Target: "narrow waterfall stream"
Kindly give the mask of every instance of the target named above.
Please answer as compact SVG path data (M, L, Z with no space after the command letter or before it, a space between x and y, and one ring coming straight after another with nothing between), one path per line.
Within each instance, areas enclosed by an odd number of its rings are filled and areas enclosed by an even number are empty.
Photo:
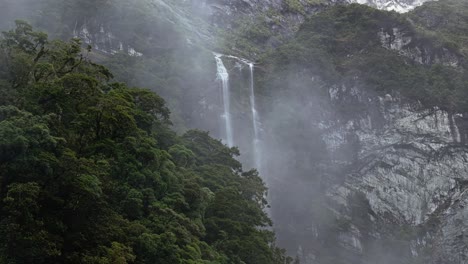
M255 168L260 171L261 164L260 145L259 147L260 142L259 133L259 124L258 113L256 107L255 89L254 80L254 64L252 63L248 63L250 71L250 101L252 116L252 120L254 133L253 142L253 152L254 162Z
M226 142L229 147L234 147L233 139L232 122L230 110L230 103L231 97L230 99L229 78L229 74L221 58L223 56L222 54L214 53L217 65L217 79L221 81L222 85L222 90L223 104L224 110L223 117L225 124L225 133L226 139L225 137Z

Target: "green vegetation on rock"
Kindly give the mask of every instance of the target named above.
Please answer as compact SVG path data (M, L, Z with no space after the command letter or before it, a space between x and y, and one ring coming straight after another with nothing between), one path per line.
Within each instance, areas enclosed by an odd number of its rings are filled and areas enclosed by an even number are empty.
M466 70L464 45L454 44L458 43L463 44L461 32L468 27L463 27L463 22L457 23L461 27L453 36L448 33L432 35L427 27L422 28L424 9L419 9L408 15L382 11L365 6L354 4L346 6L335 6L308 19L302 26L294 39L268 54L264 55L262 65L266 65L263 78L265 90L277 87L288 87L280 82L288 79L283 77L292 71L305 72L317 76L332 85L343 83L350 86L360 85L382 93L399 93L408 99L420 101L427 107L437 107L453 112L463 112L468 110L468 102L465 98L468 93L468 75ZM390 39L395 38L393 29L396 29L411 41L399 50L384 47L380 36L387 33ZM457 66L442 63L445 57L457 61ZM419 25L414 25L417 17ZM280 84L271 84L277 80ZM401 52L409 53L403 56ZM424 50L419 54L417 50ZM418 62L420 58L424 63Z

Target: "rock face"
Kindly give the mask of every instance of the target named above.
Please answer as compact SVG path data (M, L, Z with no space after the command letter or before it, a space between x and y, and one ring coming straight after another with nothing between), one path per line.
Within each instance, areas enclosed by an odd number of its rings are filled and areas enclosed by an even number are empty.
M79 38L86 44L91 45L93 49L111 55L121 52L128 54L128 55L138 57L143 56L143 54L137 51L131 46L127 43L125 43L117 37L112 33L111 29L103 24L99 25L98 29L90 29L89 25L85 23L78 25L78 22L77 22L73 32L73 37Z
M413 9L418 6L422 5L425 2L431 0L350 0L350 2L358 3L361 4L365 4L379 9L391 11L393 10L394 11L402 13L407 12Z
M438 231L435 250L436 250L435 254L437 257L436 261L440 263L467 263L468 259L468 250L466 245L468 244L468 234L467 236L468 228L468 210L467 208L468 194L465 181L465 183L455 190L454 194L451 198L450 207L445 210L440 217L441 221L441 230Z
M323 134L323 138L333 158L334 166L346 166L343 182L330 188L327 194L334 212L341 218L350 220L351 224L347 235L341 235L343 246L361 252L363 260L369 260L373 253L368 246L371 241L386 237L398 236L394 230L388 230L388 226L394 225L412 229L405 237L411 241L400 255L407 258L432 259L431 264L443 259L445 263L467 263L466 247L467 212L464 205L468 189L468 147L461 142L459 120L465 119L464 115L451 113L436 109L423 109L417 104L405 103L397 96L387 95L383 97L372 95L355 87L330 88L331 104L361 104L367 110L356 117L339 117L330 123ZM358 217L368 225L359 227L354 224L359 221L353 214L353 207L365 205L365 213ZM352 157L340 158L340 154L346 148L353 152ZM359 195L361 205L356 204L355 195ZM428 254L430 248L436 250Z
M411 37L411 33L396 27L386 31L383 30L378 33L383 47L390 50L395 50L401 55L410 58L418 63L427 65L440 64L447 66L457 67L461 65L463 60L460 55L453 51L452 51L445 47L435 47L429 42L425 42L421 40L416 40Z
M468 146L465 140L467 116L462 113L452 113L436 108L426 109L417 102L407 101L398 94L379 94L365 89L358 83L329 87L327 96L318 91L324 88L318 77L309 77L308 85L289 86L289 90L271 96L277 99L262 114L265 131L276 131L263 137L265 162L270 168L263 172L270 189L273 216L281 246L298 255L304 264L328 263L367 264L384 263L429 263L460 264L467 263L467 238L468 218L466 204L468 196Z

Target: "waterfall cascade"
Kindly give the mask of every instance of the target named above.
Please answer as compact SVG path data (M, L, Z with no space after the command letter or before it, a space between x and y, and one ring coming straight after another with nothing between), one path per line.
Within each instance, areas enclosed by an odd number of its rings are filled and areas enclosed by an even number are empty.
M260 125L258 113L256 106L254 78L254 64L248 60L230 55L225 55L217 53L214 53L217 65L217 79L221 81L222 87L224 111L223 116L225 128L227 145L231 147L234 145L232 121L230 105L231 101L229 82L229 74L222 60L223 57L234 59L249 67L250 73L250 104L252 116L253 137L252 140L252 154L254 167L260 170L261 164L260 137Z
M250 71L250 101L252 116L253 128L254 132L253 145L253 150L254 164L257 169L260 170L261 163L260 150L259 126L258 113L256 107L255 89L254 80L254 64L252 63L248 63Z
M222 60L222 54L214 53L217 65L217 79L221 81L222 85L223 101L224 110L223 117L225 124L226 142L229 147L233 147L234 143L233 142L233 138L232 123L230 109L230 99L229 78L229 74Z

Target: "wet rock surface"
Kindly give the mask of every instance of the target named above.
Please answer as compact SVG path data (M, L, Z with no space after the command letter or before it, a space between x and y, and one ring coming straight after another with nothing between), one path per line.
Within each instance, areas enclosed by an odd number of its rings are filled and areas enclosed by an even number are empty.
M335 115L335 121L330 122L323 133L323 139L333 158L332 167L342 167L341 182L330 187L327 195L331 209L339 219L350 221L345 233L338 234L341 248L353 255L359 252L359 263L372 263L373 255L380 251L375 248L376 243L383 243L381 247L388 247L389 261L401 261L424 260L428 263L466 263L467 239L467 214L466 205L468 189L468 148L459 136L466 128L460 128L458 119L466 119L461 113L450 113L437 109L425 109L416 103L406 103L396 95L377 96L355 87L330 88L330 103L336 105L346 103L363 104L368 110L355 117ZM354 153L351 158L342 159L340 153L345 150ZM396 246L382 241L401 240ZM356 208L360 208L360 212L356 216ZM398 250L402 250L396 259Z

